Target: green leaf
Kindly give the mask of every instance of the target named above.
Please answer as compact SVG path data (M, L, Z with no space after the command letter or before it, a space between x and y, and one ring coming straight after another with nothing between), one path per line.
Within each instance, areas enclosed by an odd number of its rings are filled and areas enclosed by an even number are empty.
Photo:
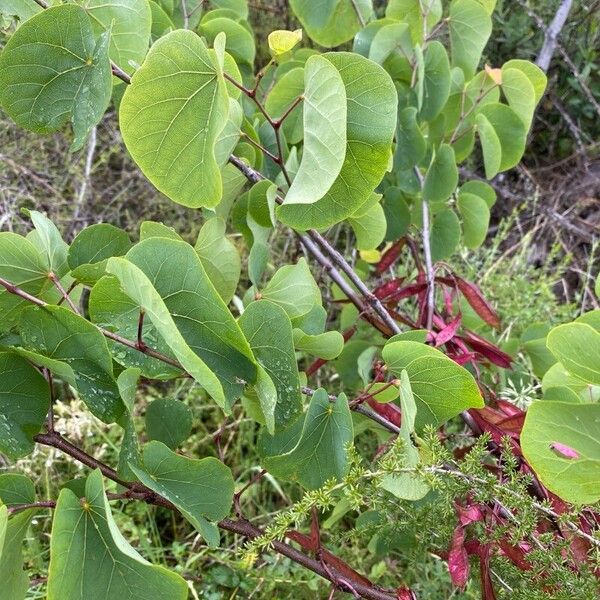
M4 279L31 294L37 296L41 295L43 291L52 285L48 277L48 265L41 253L30 240L11 232L0 232L0 278ZM17 323L23 310L29 306L29 302L9 293L4 287L0 285L0 309L2 316L0 323L0 331L8 331Z
M521 119L526 129L529 130L532 122L536 105L535 98L535 91L532 84L527 76L519 69L502 67L502 90L507 100L509 105Z
M382 26L375 34L373 38L369 49L368 58L373 61L381 65L394 53L399 52L402 57L409 58L413 53L411 37L408 24L393 22Z
M396 124L397 106L397 94L391 78L380 66L359 55L343 52L337 52L324 55L340 73L346 89L347 104L347 148L341 172L325 196L312 204L279 206L278 213L282 221L296 229L325 228L347 218L369 199L375 187L379 184L390 164L391 146Z
M140 311L139 304L130 299L121 289L117 278L110 276L101 278L92 289L89 300L89 308L90 318L95 324L108 329L129 340L137 340ZM141 353L137 350L109 340L108 344L114 359L124 367L135 368L140 368L142 375L150 379L170 379L181 375L181 370L164 362ZM150 319L144 319L142 337L147 347L175 360L175 356Z
M189 458L176 454L160 442L150 442L144 446L142 458L142 467L130 466L142 483L174 504L188 521L199 531L211 546L219 546L219 535L217 527L209 521L218 521L228 516L232 505L234 489L234 480L230 469L217 459L211 457L198 460Z
M304 332L302 329L294 328L293 333L293 339L296 350L302 352L327 360L332 360L338 357L341 353L344 347L344 338L338 331L331 331L315 335L310 335Z
M360 251L371 250L377 248L383 241L385 237L387 228L386 216L380 202L381 198L379 194L372 194L372 198L362 206L354 213L347 220L353 230L356 237L356 248Z
M0 475L0 501L7 506L11 506L31 503L35 501L35 488L33 482L27 477L23 475L14 473L4 473Z
M421 5L421 0L390 0L386 12L386 17L400 20L409 24L414 44L421 44L423 41L424 25L423 6L428 6L426 21L426 26L427 32L430 32L439 21L442 15L442 4L441 0L426 0L426 4Z
M225 50L234 57L238 63L242 64L253 65L256 51L253 34L243 25L229 18L218 17L218 18L202 21L198 32L207 39L208 43L212 45L219 34L222 33L226 34Z
M465 182L461 185L460 192L471 194L478 196L484 200L489 209L493 207L497 198L496 192L492 186L482 181L475 180Z
M121 397L126 409L119 421L119 425L123 428L124 431L119 451L118 470L119 475L125 480L132 481L136 479L129 466L129 463L138 464L140 460L140 452L139 443L136 431L134 416L134 410L137 388L141 372L140 368L130 368L121 372L117 379L117 383Z
M106 223L92 225L82 230L72 242L68 252L68 264L75 279L87 285L94 285L105 273L108 258L115 256L124 256L132 245L129 236L125 231Z
M252 353L236 322L210 281L195 250L184 242L162 238L152 238L142 241L130 251L125 259L110 258L107 270L118 277L123 291L142 308L184 368L200 383L222 408L227 410L232 400L239 396L242 388L240 381L254 382L256 378L256 367ZM169 270L164 269L164 264L173 265Z
M417 448L413 445L412 436L414 434L417 408L407 371L402 370L400 380L399 395L402 414L402 421L399 436L403 443L403 450L406 456L405 461L406 467L416 467L420 462L420 456ZM397 475L388 475L383 479L382 487L398 498L414 501L422 499L431 489L421 478L413 473L402 473Z
M344 163L347 142L346 135L347 109L346 92L343 81L338 71L329 60L316 54L308 59L305 66L304 121L304 141L302 159L298 172L285 198L284 206L295 204L312 204L323 198L338 177ZM286 208L281 208L280 213L285 216Z
M44 215L37 211L27 211L36 229L28 234L28 239L38 246L47 261L48 272L52 272L59 279L65 276L69 271L69 267L67 263L68 246L64 241L60 233L55 224Z
M447 208L440 211L434 216L430 234L432 259L434 262L450 258L454 253L459 245L461 234L460 222L455 212L451 208Z
M188 596L188 586L183 578L161 566L149 564L126 541L117 528L105 495L101 473L97 469L87 478L84 504L70 489L63 489L60 494L54 515L52 530L50 563L48 583L48 600L89 600L93 598L117 598L121 600L154 600L158 597L173 600L186 600Z
M20 458L32 452L34 447L33 436L39 432L45 420L50 404L50 392L48 384L42 375L24 359L10 352L0 352L0 450L10 458L15 459Z
M473 76L480 61L483 50L492 32L492 22L487 10L476 0L453 0L450 6L449 19L449 26L452 56L452 65L461 67L467 80Z
M399 112L396 134L396 148L394 158L394 171L405 171L412 168L420 163L425 156L427 149L427 143L420 129L417 118L418 112L417 108L412 106L405 108Z
M277 80L267 96L265 103L265 109L272 118L277 119L281 118L296 99L296 98L304 93L304 68L300 67L286 72L281 78ZM284 121L282 126L282 130L287 140L290 144L296 144L302 141L304 132L303 121L303 108L301 103L291 111Z
M370 17L373 9L371 0L327 0L316 3L312 0L290 0L290 6L310 38L322 46L331 48L348 41L360 30L361 24L356 12L358 10L365 21Z
M49 8L29 19L11 36L0 55L0 104L12 119L20 126L38 133L48 133L61 129L70 119L75 137L70 149L77 150L83 145L90 130L99 122L108 106L112 91L111 70L108 58L108 35L101 36L96 43L89 19L82 7L71 4Z
M175 29L175 26L169 15L159 3L149 0L149 5L151 9L152 19L152 24L151 33L152 41L155 41L166 34Z
M149 221L143 221L140 227L140 241L154 237L160 237L182 241L183 239L173 228L159 222Z
M147 408L145 416L146 431L149 439L161 442L168 447L173 450L183 443L190 436L192 429L192 414L189 408L182 402L176 399L166 398L160 398L150 403Z
M208 276L224 302L230 302L236 291L241 272L241 261L239 253L236 247L226 236L226 224L224 220L218 217L214 217L205 222L200 231L195 247L197 253Z
M335 402L330 402L327 393L324 389L318 389L312 397L305 419L300 439L295 447L289 452L283 455L267 457L263 461L265 468L276 477L298 481L306 489L318 489L331 479L339 480L346 474L348 467L348 458L347 447L353 441L353 427L351 414L345 394L340 394Z
M248 19L249 13L248 0L211 0L212 5L221 9L228 9L238 14L240 18L244 19Z
M445 48L439 41L432 41L427 46L424 56L423 102L420 114L421 120L430 121L436 118L447 103L450 94L451 78L449 59Z
M485 240L489 226L490 212L487 204L485 200L474 194L466 193L461 191L458 197L457 207L463 221L463 233L466 247L471 249L478 248Z
M302 316L309 312L316 304L321 304L321 296L320 291L312 275L305 259L301 258L295 265L286 265L280 268L273 276L267 285L261 292L261 297L278 305L286 312L291 320Z
M142 63L149 47L152 22L152 13L149 4L146 0L85 0L82 5L90 17L95 37L109 31L110 37L109 58L124 70L131 74L138 65Z
M503 74L506 69L517 69L526 75L533 87L535 98L535 104L537 105L543 96L547 85L547 78L544 72L535 64L525 60L517 59L513 59L504 64L502 68Z
M423 198L434 204L443 203L453 194L456 189L458 182L458 172L455 158L454 151L448 144L442 144L434 156L425 176L423 187Z
M593 385L600 385L600 333L591 326L584 323L569 323L555 328L548 334L547 341L548 348L571 374Z
M114 422L122 415L124 408L114 376L112 360L105 338L94 325L64 307L49 305L44 307L30 307L25 310L19 328L23 347L16 349L20 354L38 366L45 367L77 389L81 398L95 416L107 423Z
M600 500L600 404L576 404L568 402L536 401L529 407L521 435L521 444L525 457L545 487L565 501L576 504L592 504ZM576 453L572 457L562 452L560 444Z
M239 324L255 356L275 385L277 396L276 407L261 407L268 429L272 432L283 428L296 419L302 410L299 375L295 356L291 322L283 308L269 300L260 300L250 304L239 319Z
M33 0L0 0L0 17L4 17L9 18L13 17L19 20L21 23L32 17L43 9Z
M277 186L268 180L263 180L254 184L248 194L248 208L249 216L261 227L271 229L275 224L275 204L277 193Z
M217 206L222 197L222 181L215 155L215 144L227 120L229 104L223 76L200 37L191 31L177 30L159 39L152 47L143 65L135 74L123 97L119 112L121 129L125 143L133 158L143 172L158 189L176 202L192 208Z
M494 128L485 115L479 113L476 117L477 128L481 144L484 162L486 177L490 180L496 176L500 170L502 159L502 149L500 140Z
M596 402L600 401L600 386L595 386L590 384L584 380L568 372L562 364L559 362L550 367L543 376L542 383L542 389L545 398L549 397L551 390L559 387L563 387L567 388L577 396L580 402Z
M482 408L484 404L476 382L470 373L438 350L417 342L407 341L399 341L386 344L383 350L383 358L393 374L399 377L404 369L408 374L417 406L416 429L420 430L427 424L439 426L469 408Z
M9 520L6 506L0 506L0 575L2 583L2 595L4 600L22 600L26 597L29 584L29 577L23 569L24 565L23 552L23 543L29 527L31 520L35 513L33 510L27 510L14 515Z
M490 167L490 173L486 165L486 177L490 178L495 175L494 168L498 168L498 172L507 170L517 165L524 153L527 135L527 130L518 115L508 106L498 103L490 103L482 107L477 116L478 129L485 157L486 150L490 154L493 168ZM481 131L482 116L485 117L491 129L485 124L486 131L484 135L489 140L492 129L500 145L495 140L484 143ZM499 161L496 155L499 148L501 152L501 157ZM485 147L489 144L489 148Z

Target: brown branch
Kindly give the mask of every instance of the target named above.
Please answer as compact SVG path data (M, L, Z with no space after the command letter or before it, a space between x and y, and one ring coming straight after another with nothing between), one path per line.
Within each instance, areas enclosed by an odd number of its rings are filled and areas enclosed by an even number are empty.
M135 483L123 481L116 471L72 444L58 433L51 434L40 434L34 437L36 442L60 450L77 461L93 469L100 469L104 476L129 490L123 494L115 495L109 495L110 499L129 498L141 500L148 504L161 506L177 512L177 508L171 503L140 483ZM337 583L331 579L331 572L339 579L340 577L330 565L327 569L318 561L297 550L289 544L279 541L274 541L271 545L275 551L319 575L332 583ZM245 519L234 520L225 519L217 524L222 529L242 536L248 539L254 539L263 535L262 530ZM353 582L351 586L367 600L395 600L396 596L393 592L383 590L369 582L371 584ZM55 507L55 503L51 501L35 503L36 506L51 508ZM24 505L21 510L35 507L32 505ZM343 588L343 584L339 584L341 589L347 590Z

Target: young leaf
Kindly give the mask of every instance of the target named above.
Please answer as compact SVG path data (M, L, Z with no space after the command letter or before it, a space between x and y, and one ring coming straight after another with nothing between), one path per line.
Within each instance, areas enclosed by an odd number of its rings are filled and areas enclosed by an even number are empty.
M154 441L144 445L141 468L134 465L129 465L142 483L174 504L191 524L197 529L211 546L219 546L219 535L217 527L209 521L218 521L226 517L231 509L234 490L234 482L231 470L216 458L192 459L174 453L162 443Z
M450 36L452 52L452 61L453 65L461 67L467 79L473 76L480 61L483 50L492 32L492 22L487 10L476 0L453 0L450 6L449 21Z
M275 385L277 396L277 404L272 407L261 406L267 429L271 432L282 429L297 418L302 409L302 404L297 363L294 352L294 341L292 337L292 327L289 317L283 309L272 301L260 300L250 304L239 319L239 324L253 351L255 356Z
M420 430L427 424L438 426L457 415L462 411L469 408L482 408L484 404L476 382L470 373L438 350L417 342L407 341L399 341L386 344L383 350L383 358L390 369L396 376L401 376L402 371L406 370L411 384L417 407L416 429Z
M142 63L148 50L152 23L152 16L149 4L146 0L85 0L82 5L90 17L93 30L96 37L107 31L110 35L109 57L126 72L131 73Z
M521 435L521 443L524 455L536 474L547 488L565 501L576 504L592 504L600 500L600 404L580 404L543 400L533 402L527 412ZM571 452L556 451L561 448L568 448Z
M341 171L345 158L347 141L346 136L347 107L346 92L343 81L337 69L324 57L316 55L308 59L305 66L304 121L304 142L302 160L295 178L285 198L285 206L293 204L312 204L321 199L331 187ZM285 215L285 207L280 214Z
M124 600L154 600L158 597L174 600L187 600L188 588L184 579L163 567L148 563L126 541L117 528L105 495L101 472L97 469L88 477L85 488L85 502L81 503L78 497L69 489L63 489L60 493L53 520L48 585L48 600L86 600L103 597Z
M268 45L272 55L277 58L290 52L297 44L301 42L303 37L301 28L294 31L277 30L270 33L268 37Z
M39 432L44 421L50 405L50 390L47 382L41 374L26 360L10 352L0 352L0 424L0 450L10 458L15 459L22 457L32 452L34 446L33 436ZM1 498L7 503L8 499Z
M29 233L27 238L35 244L40 250L46 259L47 263L48 273L52 272L59 279L65 276L69 271L69 266L67 262L68 245L64 241L56 225L40 212L36 211L27 211L34 225L35 230Z
M301 436L296 446L286 454L268 457L263 460L266 469L275 476L298 481L306 489L317 489L330 479L340 480L345 474L348 468L347 445L353 442L353 425L347 399L344 394L340 394L335 402L330 402L327 393L324 389L318 389L313 396L305 418Z
M369 200L347 219L354 232L356 239L356 246L359 251L371 250L377 248L384 240L387 228L387 224L385 214L380 202L380 195L374 193Z
M19 126L40 133L50 133L63 127L70 119L75 137L70 149L77 150L83 145L89 132L100 120L109 104L112 90L111 71L108 55L108 35L104 34L96 42L89 19L83 8L73 4L67 4L46 9L25 22L9 39L0 55L0 105Z
M122 99L119 112L121 130L128 150L143 172L158 189L176 202L192 208L216 206L221 199L222 181L215 155L215 144L227 120L229 104L223 76L200 37L191 31L177 30L159 39L152 47L143 65L135 74Z
M338 331L330 331L315 335L309 335L299 328L294 328L293 335L294 346L297 351L304 352L313 356L326 360L332 360L338 357L342 352L344 345L344 337Z

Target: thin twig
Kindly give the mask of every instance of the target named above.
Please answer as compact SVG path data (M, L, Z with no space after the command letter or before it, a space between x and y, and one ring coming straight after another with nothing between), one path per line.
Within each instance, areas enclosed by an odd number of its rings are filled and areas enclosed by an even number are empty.
M423 223L422 230L423 247L425 260L427 287L427 310L426 329L432 330L434 307L435 309L435 276L432 259L430 233L430 218L429 201L421 194L422 210L422 219ZM418 167L415 167L414 171L418 179L422 191L424 184L424 179Z

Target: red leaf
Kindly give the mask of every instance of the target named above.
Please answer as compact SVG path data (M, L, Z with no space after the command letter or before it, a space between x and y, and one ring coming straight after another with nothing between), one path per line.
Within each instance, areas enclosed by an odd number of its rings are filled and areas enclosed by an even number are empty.
M399 427L401 426L401 410L397 405L391 402L389 403L380 403L372 397L367 398L367 402L374 411L385 418L393 424Z
M379 273L385 272L399 257L402 249L406 243L406 238L402 238L394 243L383 255L376 267L376 271Z
M484 517L484 514L480 506L476 504L466 506L462 506L456 503L455 504L455 508L461 525L466 526L474 522L482 521Z
M479 554L480 562L480 574L482 585L482 600L496 600L496 597L491 578L490 567L490 545L488 544L484 546L481 546Z
M386 298L395 292L400 289L401 286L405 279L404 277L393 279L382 284L373 290L373 294L379 299L382 300Z
M390 295L386 298L386 302L398 301L415 295L427 289L427 283L414 283L416 284L411 284L405 287Z
M530 563L526 560L525 556L525 552L519 546L515 546L503 539L499 541L500 547L504 554L521 570L526 571L531 569Z
M435 346L438 347L444 344L453 339L461 323L462 319L462 315L459 314L448 324L438 332L435 338Z
M550 445L551 450L556 454L562 458L569 459L577 459L581 457L578 452L572 448L568 446L558 442L552 442Z
M397 600L417 600L417 598L415 594L409 588L405 587L402 587L397 590Z
M468 556L464 544L464 529L462 525L458 525L454 532L448 557L448 567L452 582L456 586L462 589L466 586L469 578L470 568Z
M473 309L487 324L496 329L500 329L501 325L499 316L483 296L477 286L459 277L456 277L456 282L459 289L467 301Z
M510 368L513 360L509 355L505 353L496 346L487 340L468 330L467 330L461 338L474 350L482 355L494 364L503 368Z

